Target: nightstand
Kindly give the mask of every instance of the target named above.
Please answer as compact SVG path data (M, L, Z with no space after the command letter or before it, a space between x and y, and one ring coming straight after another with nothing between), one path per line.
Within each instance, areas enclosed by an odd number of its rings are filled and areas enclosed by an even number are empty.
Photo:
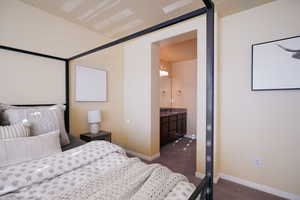
M111 142L111 132L104 131L100 131L96 134L87 133L83 134L80 135L80 139L86 142L89 142L95 140L104 140L110 142Z

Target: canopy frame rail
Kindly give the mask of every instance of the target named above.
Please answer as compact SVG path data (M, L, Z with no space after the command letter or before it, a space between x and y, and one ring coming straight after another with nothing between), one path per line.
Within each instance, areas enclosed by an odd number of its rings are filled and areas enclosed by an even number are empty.
M180 16L161 23L145 29L129 35L116 40L100 46L95 48L79 54L68 58L69 61L88 55L99 51L108 48L119 44L133 39L153 32L167 27L176 24L187 20L204 14L208 11L207 10L204 6L203 8L198 9L188 13Z
M70 74L69 69L69 62L67 58L64 58L50 55L36 52L32 51L25 50L7 46L1 45L0 44L0 49L8 51L11 51L24 54L41 57L49 59L52 59L61 61L65 62L65 104L64 104L66 108L64 113L65 121L64 119L66 131L69 133L70 129L70 125L69 120L70 122L69 115L70 106L69 89L70 86L69 81ZM31 104L29 105L20 105L23 106L49 106L54 104Z

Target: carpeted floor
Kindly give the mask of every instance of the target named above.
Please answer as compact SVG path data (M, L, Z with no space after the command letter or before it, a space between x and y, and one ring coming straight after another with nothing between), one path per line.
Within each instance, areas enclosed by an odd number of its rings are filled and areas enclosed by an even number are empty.
M161 148L160 157L152 162L146 162L149 163L159 163L164 165L168 167L174 171L185 175L190 181L196 185L200 183L200 179L195 177L195 172L196 160L195 162L196 154L196 140L191 140L186 138L182 138L182 139L176 142L167 145ZM255 190L226 180L220 179L218 183L215 186L214 195L216 200L283 200L283 199L270 194Z

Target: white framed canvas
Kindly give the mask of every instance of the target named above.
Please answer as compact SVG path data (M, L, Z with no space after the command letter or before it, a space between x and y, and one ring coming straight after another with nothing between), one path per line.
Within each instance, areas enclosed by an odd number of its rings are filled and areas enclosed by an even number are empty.
M76 101L107 101L107 72L103 70L87 67L79 65L76 65Z
M297 37L292 37L273 41L262 43L252 45L252 91L265 90L285 90L300 89L300 36L295 36Z

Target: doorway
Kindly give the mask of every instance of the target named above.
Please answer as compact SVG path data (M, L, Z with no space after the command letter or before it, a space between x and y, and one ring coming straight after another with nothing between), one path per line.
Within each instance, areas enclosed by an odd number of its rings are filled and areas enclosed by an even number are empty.
M157 59L153 62L160 66L154 68L159 75L159 84L157 84L155 89L159 92L159 120L158 118L160 127L159 130L160 158L154 161L165 165L174 171L185 175L191 180L189 181L197 183L200 181L195 177L196 165L196 147L197 113L197 31L193 31L160 41L159 41L154 49L159 51L159 57L157 56L151 59Z

